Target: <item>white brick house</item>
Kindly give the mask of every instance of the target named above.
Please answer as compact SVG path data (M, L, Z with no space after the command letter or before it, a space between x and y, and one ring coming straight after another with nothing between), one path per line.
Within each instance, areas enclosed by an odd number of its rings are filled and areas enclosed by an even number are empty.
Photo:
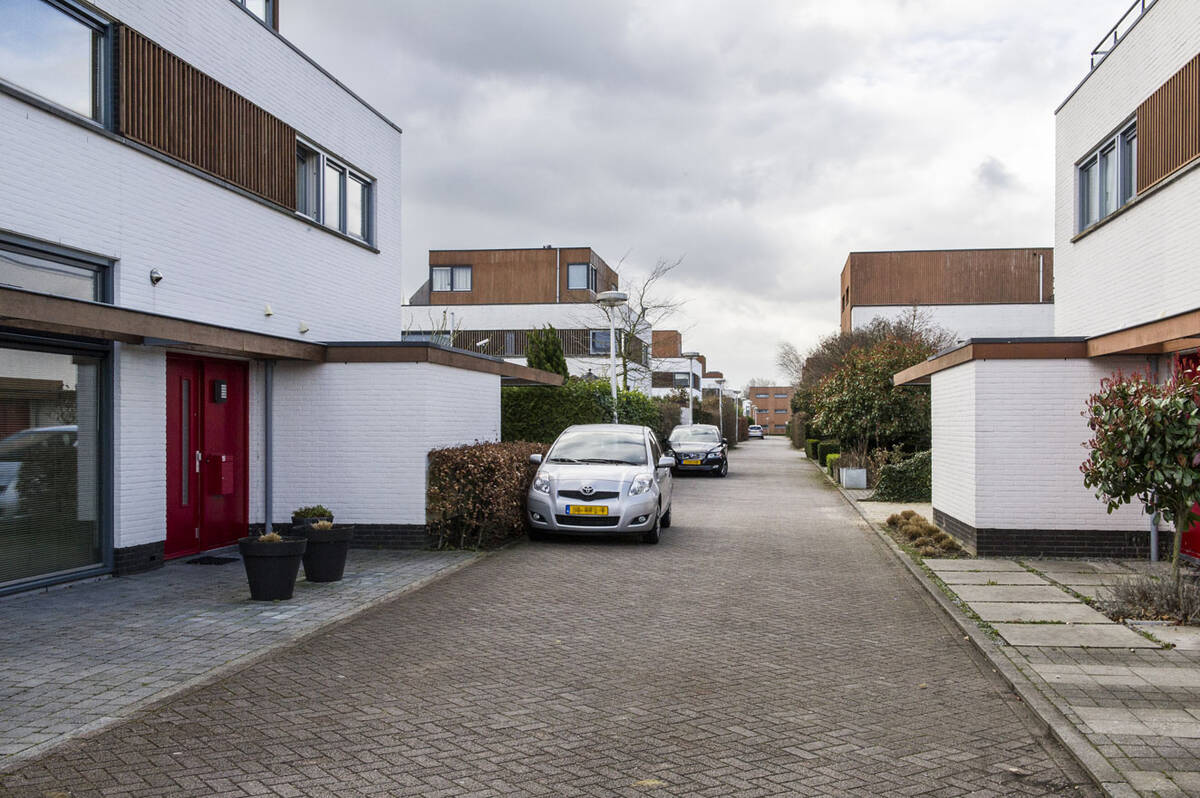
M267 0L260 19L237 0L94 0L15 0L4 11L11 35L0 37L0 181L0 470L1 592L97 573L134 571L159 565L165 558L228 544L250 526L286 522L297 505L321 502L375 543L417 541L424 521L424 462L429 448L498 437L500 380L545 380L546 375L473 354L395 344L402 336L400 254L400 129L277 34L277 4ZM78 495L78 513L63 514L61 496ZM44 422L52 410L61 431Z
M1173 367L1174 355L1195 352L1200 334L1200 285L1196 279L1195 254L1200 248L1200 172L1200 131L1200 19L1191 0L1155 0L1121 20L1115 45L1112 31L1093 55L1094 67L1056 112L1054 338L967 341L961 346L895 376L897 384L931 382L933 406L933 505L937 522L983 554L1135 555L1148 552L1150 521L1138 507L1125 507L1110 515L1084 484L1079 470L1089 432L1081 414L1086 400L1111 373L1143 371L1164 379Z

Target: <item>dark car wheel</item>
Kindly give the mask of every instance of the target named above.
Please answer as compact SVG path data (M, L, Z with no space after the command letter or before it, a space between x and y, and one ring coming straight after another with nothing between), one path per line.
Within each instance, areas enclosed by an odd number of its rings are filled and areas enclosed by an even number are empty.
M722 478L727 476L728 470L728 461L722 461L721 465L719 470L715 472L715 475Z
M527 536L531 542L536 542L545 541L547 537L546 533L540 530L535 529L531 527L527 527Z
M661 519L657 518L656 519L654 526L651 530L644 533L642 539L642 543L653 545L659 543L660 537Z
M665 529L671 527L672 519L671 520L672 509L669 507L665 514L663 514L660 520L660 524L661 528Z

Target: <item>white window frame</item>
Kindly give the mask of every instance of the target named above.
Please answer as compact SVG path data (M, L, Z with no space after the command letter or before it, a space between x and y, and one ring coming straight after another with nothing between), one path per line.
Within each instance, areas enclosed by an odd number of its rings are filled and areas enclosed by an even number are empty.
M1077 232L1081 233L1109 216L1137 197L1137 122L1135 117L1121 126L1111 135L1094 148L1076 164ZM1105 196L1110 171L1116 171L1113 176L1111 197Z
M307 188L315 192L307 212L299 207L299 175L297 175L297 214L320 224L352 239L370 245L374 244L376 181L344 160L331 155L309 141L297 136L297 165L301 149L309 153L305 168L309 170ZM362 208L362 236L349 233L347 224L348 192L352 182L356 182L363 187ZM338 173L337 180L338 204L336 220L327 218L325 200L330 189L327 172L331 169Z
M589 331L589 350L592 355L605 355L610 354L610 349L611 343L607 340L602 347L597 345L597 337L601 335L607 337L610 332L608 329L594 329ZM617 331L618 341L619 342L620 331Z
M568 290L586 290L590 288L588 284L589 280L588 274L589 264L585 263L569 263L567 268L568 272ZM572 271L576 269L583 269L583 276L582 284L578 281L572 279Z
M240 6L253 17L269 27L273 28L274 8L276 0L264 0L264 10L266 18L261 17L253 11L246 0L232 0L235 4Z

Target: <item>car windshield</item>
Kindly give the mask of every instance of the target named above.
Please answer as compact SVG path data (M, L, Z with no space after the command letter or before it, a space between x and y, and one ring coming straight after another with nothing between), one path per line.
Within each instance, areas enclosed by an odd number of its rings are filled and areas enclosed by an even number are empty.
M678 427L671 432L668 442L675 443L720 443L719 430L709 427Z
M643 434L638 431L611 429L588 429L564 432L555 443L547 458L549 462L566 462L643 465L647 463L646 448Z

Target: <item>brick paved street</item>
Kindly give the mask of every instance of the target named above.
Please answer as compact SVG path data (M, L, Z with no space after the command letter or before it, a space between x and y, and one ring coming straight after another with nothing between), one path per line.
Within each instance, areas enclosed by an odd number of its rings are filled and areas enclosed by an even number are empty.
M550 542L513 548L292 646L242 672L168 700L109 730L70 744L5 776L0 791L16 796L71 796L620 795L779 796L789 795L1094 795L1078 767L1051 741L832 487L777 439L747 444L733 454L729 479L679 479L674 524L657 547L621 542Z

